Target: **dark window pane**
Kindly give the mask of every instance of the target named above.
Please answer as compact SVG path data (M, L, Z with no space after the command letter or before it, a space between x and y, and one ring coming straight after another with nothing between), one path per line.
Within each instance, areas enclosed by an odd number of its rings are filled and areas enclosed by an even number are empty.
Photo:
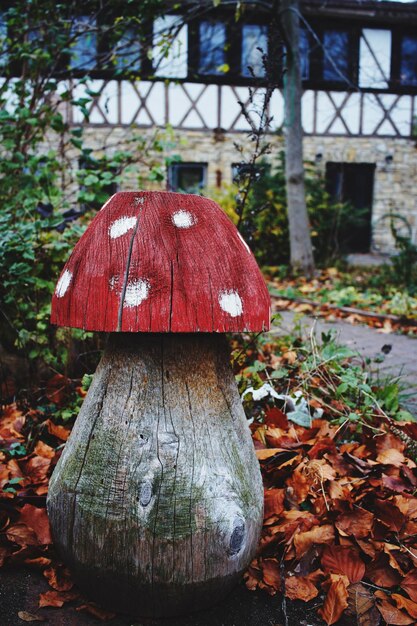
M207 165L198 163L178 163L170 166L168 171L169 187L171 191L198 192L204 187L206 180L206 173Z
M139 34L132 28L128 28L118 41L113 50L114 58L114 65L118 70L135 71L140 71L141 67L141 48L139 38Z
M300 62L301 76L302 80L308 80L310 77L310 52L311 54L310 43L308 33L305 29L300 29L300 39L299 43L300 55Z
M248 25L242 26L242 40L241 63L241 75L251 77L254 75L257 77L265 77L265 69L262 57L268 53L268 30L266 25Z
M403 36L401 44L401 58L400 81L402 85L408 85L417 86L417 36Z
M349 36L347 31L328 30L324 32L323 43L324 48L323 59L323 80L330 81L344 82L348 81L349 63Z
M357 164L329 162L326 165L326 188L332 201L337 204L333 207L335 212L333 220L334 237L339 249L343 253L365 253L369 252L371 240L371 227L375 165L366 163ZM346 203L343 208L340 203Z
M226 42L226 26L221 22L214 22L202 21L199 26L199 73L207 75L220 75L224 73L224 66L226 62L225 48Z
M69 64L71 69L84 70L90 70L96 68L97 48L97 42L96 23L94 19L89 16L80 16L75 18L71 27L70 35L72 42L70 46L71 50L70 60Z

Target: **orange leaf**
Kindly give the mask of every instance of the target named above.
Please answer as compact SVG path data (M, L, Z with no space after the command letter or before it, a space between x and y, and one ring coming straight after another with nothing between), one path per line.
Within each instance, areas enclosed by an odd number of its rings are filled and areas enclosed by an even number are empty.
M264 497L264 519L267 520L274 516L278 516L284 511L284 507L285 489L271 489L265 490Z
M265 584L272 588L275 592L281 589L281 578L280 565L275 558L264 558L261 563L263 575L263 580Z
M34 456L28 460L25 464L24 470L26 475L30 480L32 484L37 484L46 481L51 462L51 459L45 458L41 456Z
M345 609L348 605L348 593L347 589L349 582L346 576L335 575L331 575L330 579L331 583L327 593L323 607L319 609L318 613L326 623L329 626L337 622L341 617Z
M413 570L404 577L400 584L401 587L408 595L414 602L417 602L417 571Z
M52 566L44 570L43 574L47 579L50 586L54 589L58 591L67 591L71 589L74 584L71 578L71 575L68 569L64 567Z
M348 535L352 535L357 539L368 537L372 529L374 514L364 509L356 509L345 513L339 516L335 524L337 528Z
M30 546L39 545L39 542L35 532L25 524L16 524L8 527L6 531L6 536L8 540L13 542L21 546Z
M383 600L377 603L377 607L381 614L384 620L391 626L406 626L414 624L414 618L412 618L390 603L387 600Z
M38 456L44 457L50 459L51 459L55 456L55 452L54 449L43 442L42 441L38 441L34 449L34 453Z
M285 579L285 596L292 600L300 600L307 602L314 598L318 595L318 591L314 584L306 577L290 576Z
M321 560L321 565L325 571L347 576L351 583L355 583L361 581L365 573L365 566L358 553L355 549L347 546L327 545L323 552Z
M55 404L62 405L67 398L69 394L71 387L71 380L60 374L57 374L48 381L46 388L46 395L48 399Z
M48 544L52 543L52 540L50 532L49 522L45 508L38 508L29 504L26 504L21 508L19 521L25 524L30 528L35 531L37 537L40 544Z
M300 558L314 544L324 544L334 542L334 529L332 525L324 525L315 527L310 530L305 532L297 533L294 538L294 542L297 558Z
M399 594L393 593L391 597L396 603L397 607L400 609L405 609L409 615L415 619L417 619L417 603Z
M379 453L376 459L379 463L386 465L391 465L395 467L401 467L403 463L405 463L406 459L404 455L398 450L392 448L390 449L385 449Z
M48 420L44 423L47 424L48 432L59 439L63 441L67 440L70 434L71 430L68 428L61 425L57 425L52 422L51 420Z
M48 606L60 608L66 603L76 599L79 597L79 593L71 591L67 591L63 592L54 590L50 590L40 594L39 599L39 607L44 607Z

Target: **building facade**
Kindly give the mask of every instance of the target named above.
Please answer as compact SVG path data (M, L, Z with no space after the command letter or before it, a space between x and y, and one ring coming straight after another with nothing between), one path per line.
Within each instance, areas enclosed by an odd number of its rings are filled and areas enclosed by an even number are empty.
M270 141L273 147L271 155L280 150L284 115L282 85L285 45L273 23L272 7L266 2L247 2L242 16L235 20L235 7L225 3L198 11L195 4L182 3L147 25L147 36L139 39L127 31L114 53L120 72L117 78L101 68L98 53L102 48L97 35L83 34L82 29L95 18L81 14L74 25L81 30L72 50L70 63L74 71L65 85L78 98L93 93L85 135L93 148L128 138L133 126L139 128L144 135L152 133L156 127L171 126L182 162L172 164L166 174L169 189L187 191L230 183L240 157L235 147L236 142L244 144L251 129L239 102L245 103L256 125L256 102L260 105L272 75L276 88L268 105ZM358 237L355 252L392 251L393 243L387 215L400 215L407 234L417 243L417 197L415 190L417 171L417 4L345 0L305 0L301 5L301 36L300 45L303 85L302 107L305 158L315 163L325 176L329 191L335 199L350 201L354 210L366 212L366 224ZM78 111L67 104L64 113L71 125L85 124ZM251 90L254 103L249 104ZM88 81L81 78L87 71Z

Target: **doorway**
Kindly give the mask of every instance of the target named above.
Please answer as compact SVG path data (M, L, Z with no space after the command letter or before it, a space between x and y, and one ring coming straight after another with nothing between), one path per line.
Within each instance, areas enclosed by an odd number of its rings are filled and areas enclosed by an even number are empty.
M333 202L349 203L351 208L348 223L340 225L338 236L339 250L344 253L369 253L371 244L372 232L371 225L375 164L369 163L354 163L326 162L326 188Z

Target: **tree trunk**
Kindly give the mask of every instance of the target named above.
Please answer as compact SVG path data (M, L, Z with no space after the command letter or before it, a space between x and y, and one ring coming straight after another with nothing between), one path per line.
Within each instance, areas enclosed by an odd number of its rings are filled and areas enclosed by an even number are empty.
M262 523L263 493L259 467L229 361L224 337L217 334L126 334L113 335L96 373L71 435L52 477L48 497L48 510L55 542L81 588L93 599L112 609L136 615L158 617L176 615L201 609L221 599L237 581L256 553Z
M303 135L301 115L301 107L302 89L300 65L299 38L299 0L281 0L280 7L281 23L286 46L286 70L284 74L284 100L285 166L287 200L290 240L290 256L291 264L294 270L301 270L306 276L311 276L314 271L314 265L309 222L306 205L304 177L303 152Z

